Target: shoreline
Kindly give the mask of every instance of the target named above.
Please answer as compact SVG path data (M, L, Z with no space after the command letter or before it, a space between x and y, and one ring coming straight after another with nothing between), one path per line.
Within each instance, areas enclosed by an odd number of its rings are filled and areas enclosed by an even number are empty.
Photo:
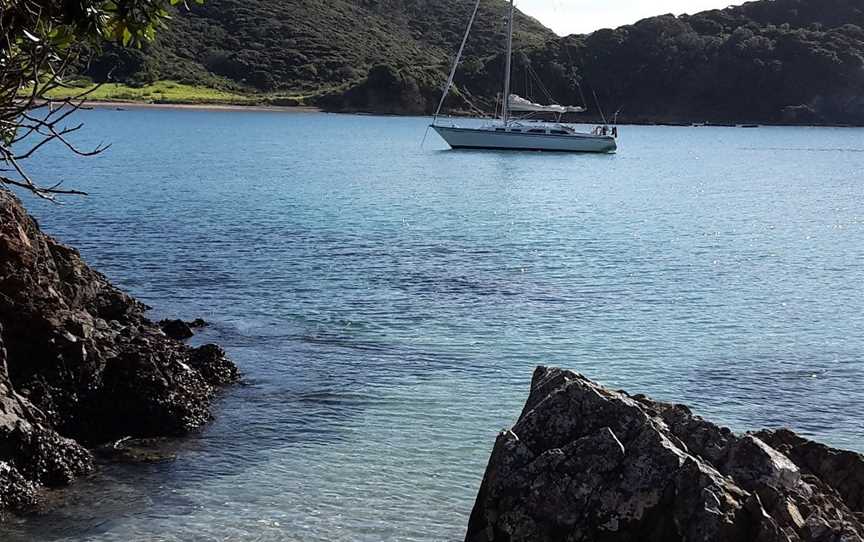
M247 112L251 111L289 113L319 113L324 111L320 108L312 106L292 106L227 104L213 103L197 103L193 104L179 103L162 103L127 101L86 101L82 109L111 109L115 110L138 109L151 109L205 111Z
M259 112L276 113L329 113L345 115L394 117L416 117L431 118L432 114L406 113L401 114L354 110L334 111L311 105L289 105L210 103L143 102L127 100L94 100L85 102L83 109L112 109L120 111L128 109L157 109L190 111ZM833 123L813 123L738 121L700 121L637 119L625 119L613 124L617 126L658 126L688 128L743 128L747 129L788 127L807 128L864 128L864 125ZM604 119L588 117L588 118L564 121L568 124L602 124ZM457 115L438 117L442 119L460 119L475 118Z
M261 104L187 103L162 103L127 101L100 101L88 101L84 104L83 109L123 110L132 109L205 111L236 112L262 112L295 114L310 113L325 113L364 116L409 117L431 118L433 115L413 114L392 114L367 111L331 111L315 106L285 106ZM767 127L847 128L864 128L864 125L832 123L812 123L808 124L769 122L734 122L674 121L626 119L614 125L621 126L646 126L708 128L718 127L751 129ZM602 124L602 119L585 118L574 121L567 121L568 124ZM440 119L457 119L472 118L455 115L451 117L443 116Z

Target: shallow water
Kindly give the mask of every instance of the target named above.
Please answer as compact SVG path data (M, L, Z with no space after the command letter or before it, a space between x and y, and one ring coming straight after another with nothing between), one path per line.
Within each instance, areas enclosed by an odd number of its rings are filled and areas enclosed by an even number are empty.
M691 405L697 413L738 430L784 425L833 445L864 451L864 186L864 131L853 129L624 127L618 155L594 156L446 151L433 133L421 149L424 119L301 114L176 111L94 111L81 114L89 126L83 142L111 141L111 151L97 158L76 160L52 148L31 166L40 179L65 171L68 185L88 189L92 196L57 207L26 201L45 229L79 248L87 260L118 284L156 308L154 316L203 317L214 324L197 340L222 343L244 371L246 383L224 393L215 422L200 434L176 444L178 461L150 466L111 466L58 496L63 504L51 514L6 526L2 540L168 540L437 541L461 539L496 432L514 421L526 396L531 373L536 364L568 366L608 385Z

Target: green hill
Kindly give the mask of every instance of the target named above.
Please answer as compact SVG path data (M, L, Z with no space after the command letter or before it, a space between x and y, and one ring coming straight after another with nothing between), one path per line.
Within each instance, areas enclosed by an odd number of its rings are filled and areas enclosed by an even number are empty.
M555 101L572 103L587 102L597 116L599 108L610 114L619 110L623 121L730 121L864 124L864 0L762 0L741 6L678 17L663 15L619 28L560 38L534 20L521 14L517 22L514 91L539 100L546 94L531 74L537 74ZM91 64L88 72L95 80L106 80L111 69L113 78L135 86L162 80L212 87L234 93L259 95L277 103L315 103L328 109L404 113L427 113L434 107L445 74L473 6L473 0L208 0L205 5L178 12L167 31L144 51L110 50ZM456 82L460 92L448 104L458 111L473 105L491 111L499 91L503 62L505 1L484 1Z
M156 42L142 51L110 50L91 65L88 73L99 81L107 80L110 74L114 79L129 83L149 83L161 79L196 85L218 86L225 89L300 95L315 95L363 81L373 66L388 65L417 74L428 73L440 74L447 66L464 33L464 28L474 4L473 0L209 0L203 5L191 5L191 10L178 10L168 28L160 34ZM467 53L467 57L484 57L500 49L503 41L505 4L503 0L483 2ZM527 45L541 45L555 35L533 19L519 15L517 40Z
M573 62L579 67L581 80L594 88L608 111L622 109L625 118L640 120L739 121L864 124L864 0L764 0L722 10L715 10L678 18L668 15L644 20L632 26L596 32L586 37L568 36L540 54L534 63Z

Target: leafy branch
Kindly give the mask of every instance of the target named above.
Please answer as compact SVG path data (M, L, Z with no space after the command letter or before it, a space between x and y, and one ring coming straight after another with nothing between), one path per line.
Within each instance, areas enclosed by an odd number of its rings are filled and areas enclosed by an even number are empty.
M29 175L22 164L51 142L58 143L77 156L94 156L111 146L101 144L91 150L81 150L68 137L82 128L82 124L68 125L69 118L84 105L88 96L99 87L92 88L69 98L51 99L51 91L68 85L68 76L106 42L138 47L154 38L157 30L170 18L169 7L178 4L183 0L0 0L0 184L22 188L41 198L56 202L57 195L86 194L78 190L63 188L62 182L42 183Z

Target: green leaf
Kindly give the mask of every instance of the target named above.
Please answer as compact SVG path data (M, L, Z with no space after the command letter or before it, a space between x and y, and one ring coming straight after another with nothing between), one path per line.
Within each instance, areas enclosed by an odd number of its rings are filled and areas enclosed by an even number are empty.
M10 145L15 138L17 131L16 127L12 126L2 126L0 129L0 141L6 146Z

